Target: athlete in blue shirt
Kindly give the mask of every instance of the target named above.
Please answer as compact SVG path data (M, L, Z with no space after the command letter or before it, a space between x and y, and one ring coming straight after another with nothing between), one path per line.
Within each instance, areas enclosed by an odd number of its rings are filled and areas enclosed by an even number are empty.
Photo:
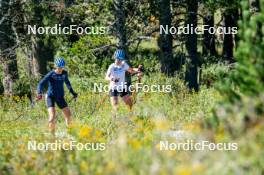
M73 96L75 98L77 98L77 93L75 93L68 78L68 73L64 69L65 63L64 58L60 57L55 59L55 69L51 71L38 83L37 90L37 99L40 100L42 99L42 89L44 84L48 82L48 89L45 96L47 108L48 108L49 118L49 128L54 135L55 131L55 102L59 108L63 111L65 117L66 125L69 126L71 122L71 113L66 101L65 102L64 93L64 83L65 83L70 92Z

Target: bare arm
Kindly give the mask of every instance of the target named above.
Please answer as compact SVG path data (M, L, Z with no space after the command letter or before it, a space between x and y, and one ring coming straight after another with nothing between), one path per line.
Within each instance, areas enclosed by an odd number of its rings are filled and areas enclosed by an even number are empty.
M130 67L127 71L132 74L134 73L138 73L138 68L134 68Z
M141 66L140 64L138 68L135 68L129 67L127 71L132 74L135 73L141 73L142 69L141 71L142 67L142 64Z
M110 67L109 67L106 74L105 79L105 80L110 81L111 81L111 74Z

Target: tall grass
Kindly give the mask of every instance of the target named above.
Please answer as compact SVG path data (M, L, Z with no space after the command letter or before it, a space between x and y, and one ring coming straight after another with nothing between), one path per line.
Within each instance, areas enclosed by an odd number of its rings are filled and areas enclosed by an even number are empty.
M142 79L147 84L154 83L165 84L169 83L173 85L173 93L147 93L139 92L136 96L137 101L131 113L120 99L117 117L113 116L108 99L91 115L92 111L103 95L79 88L81 91L78 99L69 103L73 116L74 123L71 127L66 128L60 111L57 111L57 139L67 143L72 139L82 143L90 142L106 144L106 149L102 151L80 151L76 150L68 151L64 150L50 151L32 151L27 148L28 141L33 140L40 142L54 142L47 131L47 115L45 105L43 101L36 103L35 107L30 107L26 99L17 98L15 102L9 99L2 98L0 110L1 117L0 128L0 170L1 174L117 174L180 174L184 175L193 174L229 174L250 172L255 173L260 172L257 159L246 159L248 155L255 155L261 153L260 146L254 143L247 147L244 139L232 141L221 127L213 132L202 127L206 118L210 118L212 109L216 103L221 97L217 91L212 88L201 87L200 93L189 92L185 87L182 81L176 78L166 78L159 74L151 76L156 78ZM209 140L213 142L235 141L244 146L242 150L234 151L160 151L160 141L165 140L172 142L184 141L191 138L196 141ZM182 139L169 134L178 131L183 131L188 134ZM246 169L248 160L254 163L254 168ZM20 118L16 118L19 112L23 114ZM259 126L255 132L264 127ZM245 139L251 136L246 134Z

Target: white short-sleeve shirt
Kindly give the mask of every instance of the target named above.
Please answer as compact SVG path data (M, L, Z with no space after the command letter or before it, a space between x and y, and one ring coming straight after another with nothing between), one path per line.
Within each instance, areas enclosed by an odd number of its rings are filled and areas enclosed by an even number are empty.
M117 82L111 81L110 83L110 87L108 88L113 89L123 89L125 88L121 88L125 85L125 73L129 68L130 66L124 61L119 65L114 64L116 63L112 63L109 67L107 71L107 76L110 76L108 77L116 79L120 80Z

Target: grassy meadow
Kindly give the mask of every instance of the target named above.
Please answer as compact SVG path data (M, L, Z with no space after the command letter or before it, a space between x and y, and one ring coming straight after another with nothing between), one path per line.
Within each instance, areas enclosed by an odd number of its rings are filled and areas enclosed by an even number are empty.
M152 93L140 92L135 95L136 102L131 113L120 99L120 103L117 116L113 115L108 97L91 116L92 112L103 97L102 93L95 93L87 91L81 91L77 100L68 103L73 113L73 124L67 129L61 112L57 110L57 128L55 138L50 135L47 126L47 115L44 101L39 101L31 108L27 99L17 98L13 100L1 98L0 146L0 174L55 174L155 174L177 174L181 175L202 174L234 174L243 174L247 172L257 174L261 171L257 167L264 162L256 157L264 153L261 149L263 142L257 142L258 138L264 138L259 130L264 129L262 125L257 126L249 133L234 140L225 131L221 124L213 130L209 129L206 124L206 120L212 117L213 108L221 99L221 95L213 88L201 87L200 93L189 92L178 78L162 78L162 76L154 75L159 79L155 80L166 84L171 81L175 82L171 93ZM201 151L192 150L188 151L182 150L161 150L160 141L165 140L170 142L192 140L198 142L205 139L211 142L235 142L239 145L237 151L213 151L209 150ZM56 140L66 144L72 140L83 143L105 143L105 150L58 150L54 151L28 150L28 141L35 141L44 143L49 142L55 142ZM253 142L248 143L249 139Z

